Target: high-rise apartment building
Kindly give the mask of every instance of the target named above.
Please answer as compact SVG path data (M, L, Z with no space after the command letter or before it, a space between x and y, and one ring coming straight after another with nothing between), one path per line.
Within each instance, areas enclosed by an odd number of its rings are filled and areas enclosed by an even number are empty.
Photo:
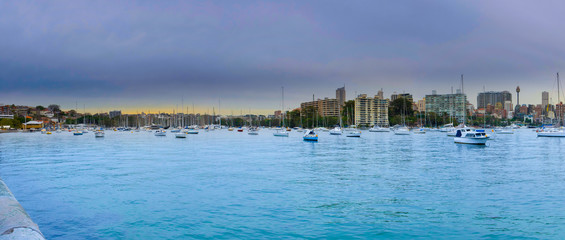
M447 116L451 116L455 118L462 123L466 114L466 107L467 99L465 94L457 93L459 94L434 94L425 96L426 108L426 112L431 113L435 113L439 115L447 114Z
M382 89L378 91L377 96L379 99L384 99L384 93Z
M306 102L301 103L301 109L306 109L310 107L313 107L318 114L323 117L338 117L339 115L340 110L340 106L337 99L332 99L326 98L324 99L319 99L314 101Z
M345 85L344 87L338 88L336 91L336 98L339 105L340 106L344 106L345 104L346 98Z
M340 108L344 106L346 98L345 87L341 87L336 90L336 98L334 99L327 98L315 100L316 101L305 102L301 103L301 109L306 109L312 106L318 114L323 117L338 117L340 112Z
M120 116L122 115L121 110L113 110L115 111L110 111L109 113L109 117L112 118L117 117L115 116Z
M546 108L549 103L549 93L547 91L543 91L542 94L542 109L544 109L544 113Z
M510 92L506 91L498 92L494 91L490 91L488 92L483 92L478 94L477 99L477 108L486 108L487 105L497 106L497 104L501 104L498 106L501 106L505 107L506 100L512 102L512 97ZM504 108L506 110L511 111L512 109L513 108L508 109Z
M418 100L416 104L417 110L417 111L421 112L425 112L426 111L426 107L425 98L421 100Z
M360 94L355 100L355 125L360 126L389 126L388 115L389 100L380 98L377 94L374 98L370 98L365 94Z

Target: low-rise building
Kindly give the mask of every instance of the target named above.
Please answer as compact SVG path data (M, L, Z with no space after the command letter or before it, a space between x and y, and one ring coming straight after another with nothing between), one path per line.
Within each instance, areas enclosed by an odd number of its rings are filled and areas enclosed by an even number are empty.
M38 129L43 128L43 122L41 121L29 121L27 122L22 124L22 128L29 129Z

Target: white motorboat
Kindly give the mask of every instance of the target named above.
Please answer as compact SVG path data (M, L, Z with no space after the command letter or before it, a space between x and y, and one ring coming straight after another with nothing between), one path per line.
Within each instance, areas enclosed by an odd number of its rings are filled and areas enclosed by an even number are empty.
M105 135L104 131L102 130L96 130L94 134L96 138L104 137Z
M318 135L313 131L315 130L311 130L307 129L305 135L304 133L303 140L306 141L316 141L317 143L318 139Z
M187 134L187 133L183 131L184 132L179 132L175 133L175 138L186 138Z
M537 131L537 136L540 137L565 137L565 132L563 129L557 128L543 128Z
M374 125L376 126L374 126L368 130L371 132L390 132L390 129L389 128L385 128L378 126Z
M164 130L156 130L154 134L156 136L166 136L166 131Z
M403 127L400 127L393 129L394 134L397 135L410 135L411 133L409 129L405 126L401 126Z
M466 127L458 129L457 128L456 134L454 138L454 142L457 143L462 144L481 145L485 145L488 139L485 132L478 132L473 129Z
M361 135L361 131L358 130L353 128L347 128L345 131L346 138L347 137L360 137Z
M335 127L335 128L329 131L330 135L342 135L343 131L342 131L341 127Z

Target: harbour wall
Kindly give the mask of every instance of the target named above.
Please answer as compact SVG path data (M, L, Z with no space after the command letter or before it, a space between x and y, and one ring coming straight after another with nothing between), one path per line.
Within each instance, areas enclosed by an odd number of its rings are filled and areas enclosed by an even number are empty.
M32 220L20 204L15 198L5 183L0 178L0 240L29 240L45 240L37 225Z

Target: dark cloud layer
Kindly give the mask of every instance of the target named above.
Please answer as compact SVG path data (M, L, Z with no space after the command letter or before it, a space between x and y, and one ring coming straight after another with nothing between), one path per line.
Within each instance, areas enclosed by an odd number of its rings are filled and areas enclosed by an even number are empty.
M513 90L517 84L523 85L522 97L537 104L541 90L551 90L553 75L564 67L565 48L561 42L565 34L560 25L565 20L560 11L565 5L558 1L531 2L521 1L297 1L221 1L213 2L191 1L146 1L126 2L104 1L57 1L53 2L9 1L0 3L0 83L3 93L0 102L38 104L49 102L83 101L98 108L120 107L117 101L129 106L148 103L175 105L183 98L203 106L216 105L220 97L226 109L273 109L280 105L280 86L285 86L288 107L310 99L313 93L321 97L334 95L334 89L345 84L350 98L355 92L373 94L382 87L387 95L395 91L413 92L419 99L434 88L443 93L459 83L459 74L465 73L467 90L472 101L484 85L491 90Z

